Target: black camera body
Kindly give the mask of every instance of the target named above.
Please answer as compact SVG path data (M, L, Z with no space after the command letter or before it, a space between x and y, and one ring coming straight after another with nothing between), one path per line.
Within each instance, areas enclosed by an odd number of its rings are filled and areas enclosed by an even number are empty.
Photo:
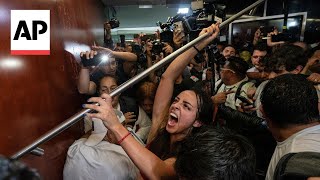
M137 66L144 69L147 68L147 58L145 54L143 52L142 46L141 46L138 44L132 43L134 44L130 44L132 45L132 49L133 53L137 55L138 59L137 60Z
M153 44L152 49L151 51L153 55L159 55L162 51L163 53L164 44L161 42L157 41L153 41L152 44Z
M298 38L294 35L293 34L295 33L286 32L284 33L279 33L276 35L272 35L271 38L272 42L277 42L281 41L290 42L294 42L299 40L299 38ZM264 37L268 35L268 33L272 32L277 28L274 26L262 26L259 28L261 32L261 36Z
M102 62L104 56L106 56L106 55L102 53L98 53L98 54L94 56L94 57L90 59L86 59L86 57L84 54L81 58L81 62L84 67L95 66L99 65L104 62Z
M197 31L207 27L214 23L216 23L218 19L222 21L226 18L226 14L225 12L226 6L223 4L219 4L211 2L203 2L203 8L193 10L193 14L190 16L184 18L184 23L188 31Z
M117 18L112 18L109 22L109 23L111 27L111 29L113 29L119 27L120 23L119 20L115 19Z
M280 33L277 35L272 35L271 38L272 42L280 42L278 41L293 42L298 41L298 40L293 34L289 33Z
M264 37L268 35L268 33L272 32L276 29L275 28L274 26L260 26L260 29L259 27L261 34L261 36Z
M159 21L156 23L162 30L162 32L160 34L160 41L163 42L167 42L172 43L173 41L173 26L174 18L170 17L168 18L166 23L163 23Z
M236 95L236 98L239 99L244 103L246 103L246 105L253 105L255 104L248 99L241 95Z

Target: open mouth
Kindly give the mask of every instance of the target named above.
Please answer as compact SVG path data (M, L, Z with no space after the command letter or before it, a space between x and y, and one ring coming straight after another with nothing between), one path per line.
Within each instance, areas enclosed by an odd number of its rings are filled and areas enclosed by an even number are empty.
M178 122L178 116L176 114L172 113L170 113L169 120L168 121L168 125L173 126Z

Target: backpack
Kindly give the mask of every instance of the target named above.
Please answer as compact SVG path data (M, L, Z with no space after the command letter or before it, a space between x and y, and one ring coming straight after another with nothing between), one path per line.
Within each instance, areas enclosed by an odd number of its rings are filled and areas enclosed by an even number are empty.
M309 177L320 177L320 153L316 152L300 152L298 153L291 153L287 154L280 159L277 165L275 170L273 179L276 180L305 180Z

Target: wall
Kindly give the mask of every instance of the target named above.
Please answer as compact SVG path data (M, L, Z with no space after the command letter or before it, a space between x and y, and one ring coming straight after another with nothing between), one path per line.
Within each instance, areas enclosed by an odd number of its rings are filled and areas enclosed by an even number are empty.
M88 49L90 44L97 40L103 42L98 38L102 37L103 31L100 27L103 27L104 18L103 9L103 5L100 0L30 0L26 1L16 0L0 0L0 118L1 122L0 131L0 154L9 156L26 146L42 135L80 110L81 110L81 104L85 102L85 98L78 94L76 86L78 72L80 70L77 62L80 51ZM51 11L51 55L45 56L14 56L10 55L10 10L32 10L45 9ZM45 155L41 157L30 155L26 155L21 159L32 167L37 168L44 179L62 179L62 171L67 149L73 142L81 136L81 124L79 123L41 146L45 151Z

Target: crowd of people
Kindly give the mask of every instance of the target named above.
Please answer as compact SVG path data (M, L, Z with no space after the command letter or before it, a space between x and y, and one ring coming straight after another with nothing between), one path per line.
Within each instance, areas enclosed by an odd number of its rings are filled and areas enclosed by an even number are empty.
M82 107L95 110L84 118L85 129L84 136L72 144L68 151L63 174L65 180L106 179L227 179L235 180L244 179L304 179L320 177L320 146L319 91L320 75L317 68L320 58L320 50L309 48L304 42L287 42L273 43L271 37L265 41L256 37L252 43L249 62L243 59L241 50L232 45L217 44L220 53L211 55L207 47L216 39L220 31L219 24L213 24L200 32L199 36L205 33L210 34L206 38L175 58L169 65L152 72L141 82L130 87L120 94L112 97L108 95L119 86L138 73L153 65L185 44L184 32L174 30L172 42L161 42L161 52L155 52L152 38L136 37L132 43L113 43L111 36L107 35L104 46L93 46L91 51L81 53L83 61L92 61L99 55L103 54L108 56L107 60L94 66L86 66L82 63L78 81L79 93L89 95L88 103ZM110 28L107 22L105 28Z
M175 58L171 64L153 72L141 82L131 87L121 94L113 97L108 95L120 84L166 57L185 43L181 31L173 31L173 38L171 42L161 42L161 52L156 51L153 46L158 46L151 37L145 38L137 36L132 43L114 45L110 39L103 47L94 46L91 50L81 54L88 62L101 52L109 55L109 61L89 71L91 67L83 67L80 73L78 92L95 96L87 100L100 105L87 104L83 107L95 110L95 113L89 113L86 118L87 129L88 134L97 121L109 131L103 134L104 138L100 138L102 143L109 147L104 141L108 141L122 147L127 158L138 171L130 171L131 166L122 166L128 172L136 173L135 178L152 179L172 178L193 179L278 179L274 175L281 157L287 154L307 151L320 152L320 131L318 101L318 87L319 73L310 71L310 67L316 66L320 57L320 51L307 48L303 42L288 42L272 43L271 39L266 40L254 39L250 62L243 59L240 50L232 45L224 45L219 55L210 56L210 52L206 47L214 41L219 33L219 24L204 28L199 35L209 32L210 36ZM121 163L98 158L91 162L106 167ZM64 173L66 179L72 179L69 172L71 167L80 168L66 164ZM95 145L91 147L98 149L95 153L90 153L86 157L100 153L109 154L101 150ZM94 173L95 179L104 179L108 174ZM116 116L115 110L122 112L124 116L123 120ZM78 161L68 156L67 161ZM89 136L95 135L96 127ZM320 176L318 173L309 176ZM90 167L84 169L90 172ZM76 174L77 180L81 176ZM304 177L309 177L307 172ZM68 150L74 152L73 148ZM278 173L282 177L286 176Z

